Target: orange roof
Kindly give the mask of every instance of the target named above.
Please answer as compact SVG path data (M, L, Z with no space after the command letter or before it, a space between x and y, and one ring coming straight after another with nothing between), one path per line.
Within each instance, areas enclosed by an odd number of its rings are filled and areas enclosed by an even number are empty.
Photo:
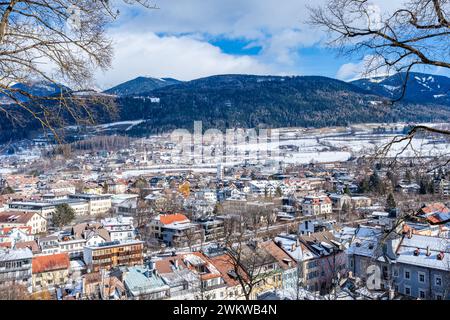
M421 208L422 213L429 214L435 212L449 212L449 209L442 203L433 203Z
M221 274L225 282L229 286L236 286L240 284L238 280L230 276L230 271L235 271L235 264L232 258L227 254L222 254L222 255L209 258L216 268ZM245 280L247 280L247 276L244 270L239 266L237 269L239 273L243 278Z
M49 272L64 269L68 269L70 265L69 257L67 253L62 253L58 254L42 256L38 256L32 259L32 272L35 273Z
M160 215L159 218L161 223L166 225L167 224L171 224L175 222L189 221L189 220L185 215L181 214L168 214L164 215Z
M16 227L6 227L0 228L0 234L6 234L15 229L18 229L23 231L27 233L25 234L31 235L32 227L30 226L18 226Z
M11 248L12 245L11 242L0 242L0 248Z

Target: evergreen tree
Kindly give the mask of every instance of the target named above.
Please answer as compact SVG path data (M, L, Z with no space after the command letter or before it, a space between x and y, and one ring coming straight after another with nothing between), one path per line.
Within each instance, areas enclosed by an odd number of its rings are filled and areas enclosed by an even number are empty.
M65 203L60 205L56 206L56 210L53 214L52 221L54 225L60 228L72 222L75 217L75 211L67 204Z
M386 209L389 210L395 209L397 207L395 199L393 194L391 193L389 193L389 194L386 201L387 205L386 203Z

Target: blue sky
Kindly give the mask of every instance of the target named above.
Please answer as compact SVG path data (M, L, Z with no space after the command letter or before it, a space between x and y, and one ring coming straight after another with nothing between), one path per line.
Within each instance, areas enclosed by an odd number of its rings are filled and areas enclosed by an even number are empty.
M309 16L307 6L321 4L326 0L207 0L154 0L160 9L156 10L149 10L136 5L132 6L120 4L120 17L110 25L108 32L114 42L115 54L111 69L97 74L98 85L103 89L139 76L166 77L188 80L211 75L230 73L284 75L320 75L347 80L358 77L362 71L363 57L343 57L326 47L326 35L322 30L314 29L306 23ZM390 10L394 1L386 0L372 0L384 9Z

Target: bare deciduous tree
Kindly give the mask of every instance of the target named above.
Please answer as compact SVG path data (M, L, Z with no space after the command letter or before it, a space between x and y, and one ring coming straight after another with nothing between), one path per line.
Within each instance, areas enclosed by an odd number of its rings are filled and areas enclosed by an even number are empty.
M410 73L417 67L426 66L450 68L450 53L448 49L450 45L450 2L446 0L409 0L403 3L399 3L395 9L385 10L367 0L330 0L323 6L310 8L311 16L310 23L314 26L326 29L330 36L329 46L338 47L341 53L353 56L361 54L365 56L366 69L364 76L370 76L378 73L403 72L403 83L401 95L390 102L395 102L404 98ZM396 137L384 150L385 154L391 149L392 144L410 142L419 132L431 132L437 134L450 135L450 131L446 128L435 128L428 126L421 125L413 127L405 136Z
M83 93L91 91L94 73L98 69L107 69L110 65L113 52L111 40L107 37L106 30L107 24L118 15L112 1L102 0L91 1L83 0L56 0L50 1L9 0L0 2L0 109L14 124L23 125L26 119L31 117L44 128L50 130L57 136L56 128L60 127L70 118L79 123L91 123L95 121L92 109L92 104L100 104L111 110L115 107L111 100L101 96ZM53 87L56 93L43 97L26 88L37 81ZM140 4L148 8L153 7L145 0L123 0L128 4ZM14 86L21 83L25 86Z

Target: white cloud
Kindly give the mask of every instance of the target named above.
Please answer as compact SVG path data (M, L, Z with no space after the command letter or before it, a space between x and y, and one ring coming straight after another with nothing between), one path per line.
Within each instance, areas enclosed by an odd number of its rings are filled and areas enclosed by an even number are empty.
M139 6L119 5L121 16L111 25L110 30L116 43L113 69L104 74L98 74L98 83L104 88L143 74L161 77L174 77L182 79L191 79L221 73L249 73L298 74L303 67L299 49L320 44L324 34L321 30L312 28L305 23L309 16L308 5L322 5L327 0L315 0L313 4L308 0L244 0L194 0L184 1L154 0L160 10L147 10ZM257 56L237 56L226 54L207 42L212 37L221 37L229 39L245 39L263 48ZM351 71L357 69L358 65L350 64L342 67L339 73L341 78L346 78ZM382 0L371 1L384 11L392 1Z
M366 55L360 62L354 63L348 63L341 66L336 74L336 78L341 80L348 81L363 78L368 78L372 77L383 76L391 74L393 71L388 69L382 62L380 58L369 55Z
M127 34L121 33L113 35L115 46L115 55L112 69L104 73L98 73L97 80L101 87L107 88L139 76L146 75L154 77L171 77L183 80L189 80L215 74L240 73L263 74L275 72L267 66L248 56L235 56L223 53L219 48L210 44L188 36L158 36L153 33L146 33Z

